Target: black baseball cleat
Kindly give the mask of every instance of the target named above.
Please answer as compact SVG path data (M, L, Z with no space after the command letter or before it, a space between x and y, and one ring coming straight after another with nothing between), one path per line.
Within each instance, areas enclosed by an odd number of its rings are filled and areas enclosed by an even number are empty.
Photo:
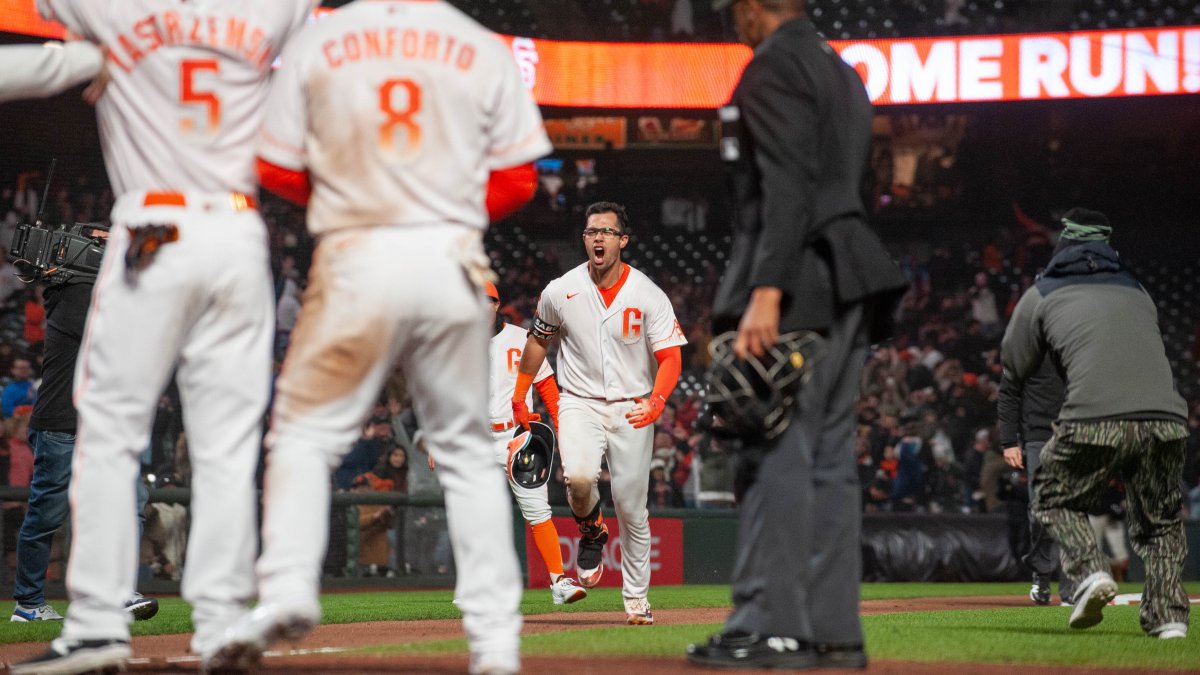
M754 633L728 632L713 634L706 645L692 644L687 647L687 658L690 663L711 668L746 669L785 669L800 670L816 668L819 664L817 654L807 642L788 637L764 636Z
M817 658L817 667L824 669L866 669L869 663L863 644L842 644L818 643L812 646Z
M75 640L67 640L60 638L54 640L47 651L40 655L27 660L11 664L9 672L15 675L73 675L83 673L115 673L123 669L132 652L128 641L115 639Z
M159 607L158 601L153 598L148 598L137 592L135 592L125 603L125 610L132 615L135 621L142 621L150 619L157 614Z
M603 559L603 549L609 538L608 528L605 523L594 524L579 523L582 536L579 545L576 562L580 584L586 588L593 588L598 584L604 571Z

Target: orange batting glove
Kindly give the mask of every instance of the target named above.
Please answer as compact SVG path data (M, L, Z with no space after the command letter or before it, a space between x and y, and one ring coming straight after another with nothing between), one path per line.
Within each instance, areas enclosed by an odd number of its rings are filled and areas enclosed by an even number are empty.
M513 401L512 404L514 422L522 427L526 430L530 430L529 422L541 422L541 414L530 413L527 404L523 401Z
M660 418L665 405L665 398L660 395L653 395L648 398L634 398L635 406L625 417L633 427L639 429L651 425Z

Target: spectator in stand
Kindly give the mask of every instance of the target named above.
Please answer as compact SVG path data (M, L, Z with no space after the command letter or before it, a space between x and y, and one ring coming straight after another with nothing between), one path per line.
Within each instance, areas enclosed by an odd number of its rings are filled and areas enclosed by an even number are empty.
M27 441L29 419L32 412L32 406L22 405L16 408L13 415L3 421L7 444L8 458L7 485L17 487L28 487L31 482L34 466L34 455L31 447Z
M352 487L355 477L373 468L390 448L394 446L394 431L390 420L386 415L386 409L380 405L365 425L361 436L333 474L333 487L338 490L348 490Z
M31 360L26 357L17 357L12 361L11 373L12 379L0 394L0 411L4 418L11 418L18 406L32 406L35 400L36 392L33 382L34 373Z
M648 505L650 509L678 508L683 506L682 496L679 489L666 477L666 471L665 462L660 459L653 459L650 464L650 478L648 492Z
M898 443L894 446L897 464L897 469L889 495L893 511L914 511L923 500L923 494L925 467L921 460L922 441L918 433L918 425L915 412L906 412L902 417L902 435Z

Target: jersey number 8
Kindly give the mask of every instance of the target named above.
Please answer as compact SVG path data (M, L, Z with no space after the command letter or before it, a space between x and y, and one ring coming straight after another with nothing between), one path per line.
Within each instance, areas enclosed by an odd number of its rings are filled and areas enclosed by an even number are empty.
M379 109L384 115L384 120L379 127L379 146L385 152L398 156L403 159L412 159L420 150L422 130L416 117L422 111L422 87L410 79L391 79L384 82L379 88ZM399 131L404 132L401 138L396 137Z

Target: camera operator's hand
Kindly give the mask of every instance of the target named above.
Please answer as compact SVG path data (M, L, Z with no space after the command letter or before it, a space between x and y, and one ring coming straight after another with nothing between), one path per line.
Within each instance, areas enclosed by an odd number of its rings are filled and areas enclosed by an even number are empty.
M1011 446L1003 449L1003 457L1006 464L1015 469L1023 469L1024 465L1022 452L1020 446Z

